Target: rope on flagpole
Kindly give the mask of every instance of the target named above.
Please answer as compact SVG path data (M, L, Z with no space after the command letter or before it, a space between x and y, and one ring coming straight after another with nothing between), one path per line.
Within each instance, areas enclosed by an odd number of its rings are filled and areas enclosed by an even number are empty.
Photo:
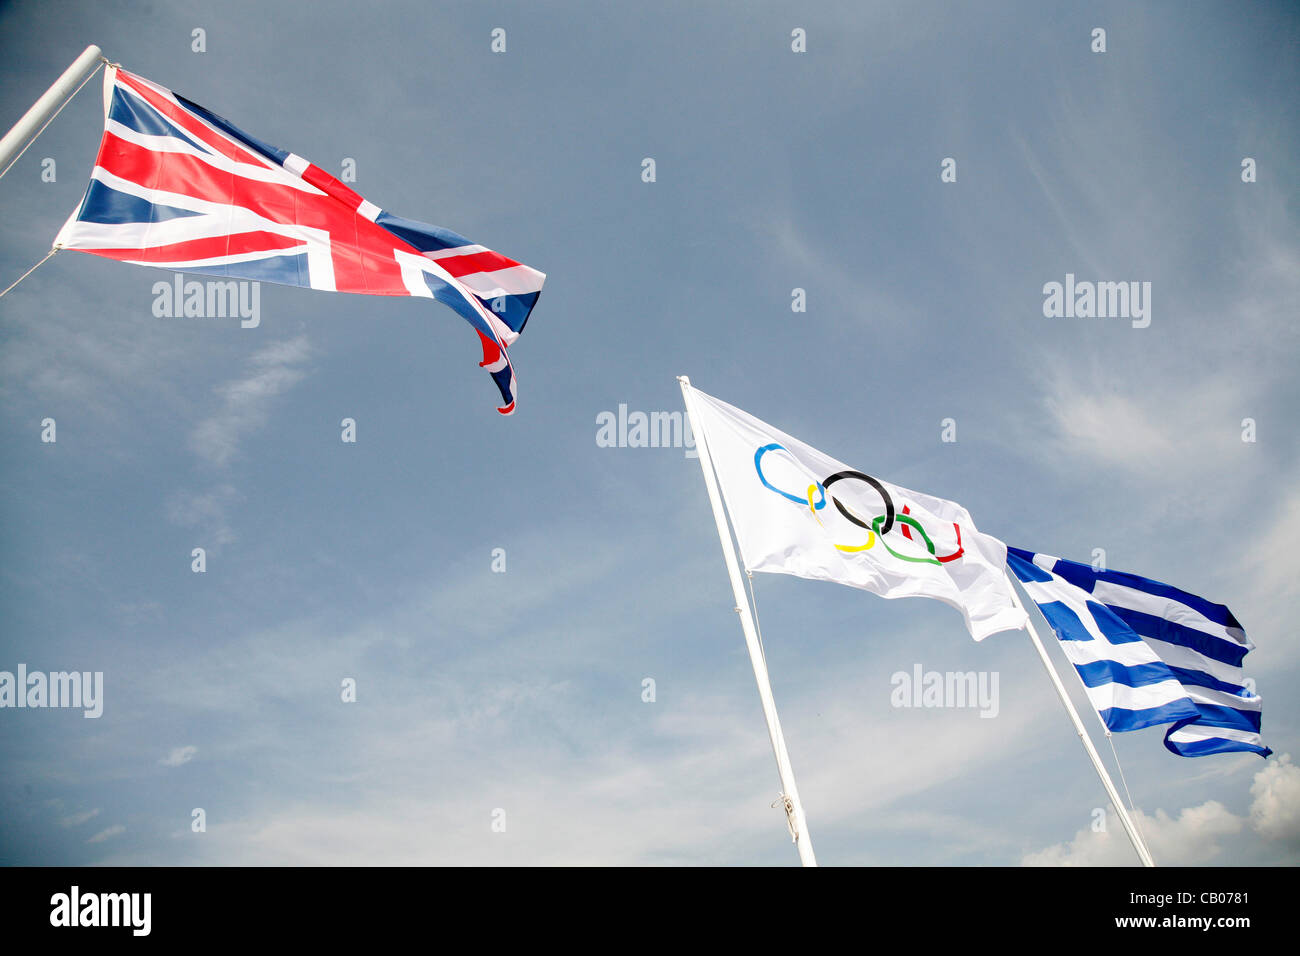
M746 568L745 572L747 576L756 634L758 641L759 648L764 664L766 664L765 649L763 644L755 591L754 590L752 571Z
M1128 808L1134 815L1130 817L1133 827L1142 843L1147 855L1151 855L1143 833L1136 817L1138 810L1128 785L1121 761L1114 743L1113 734L1098 710L1094 707L1090 707L1097 720L1100 727L1109 744L1128 802ZM1079 681L1079 685L1087 696L1087 686L1077 668L1071 667Z
M1134 815L1132 819L1134 827L1138 832L1144 845L1146 845L1145 834L1143 834L1136 816L1138 809L1131 794L1122 765L1115 746L1113 736L1109 728L1105 728L1105 735L1109 743L1129 804L1129 808ZM1150 849L1147 845L1147 851L1150 856Z
M28 270L21 277L0 293L0 299L8 293L43 264L58 251L57 247L51 249L46 255Z
M62 102L59 106L40 128L23 147L8 165L0 173L0 179L4 176L51 123L68 103L76 96L91 78L95 76L105 63L109 63L102 55L98 58L103 62L90 72L72 94Z
M1128 808L1133 814L1137 814L1138 810L1128 785L1121 761L1114 743L1114 736L1099 712L1095 707L1090 707L1097 720L1102 731L1109 744L1128 802ZM1142 830L1135 816L1130 816L1131 822L1148 855L1151 855ZM1087 686L1077 668L1071 667L1079 681L1079 685L1087 696Z
M1014 606L1025 613L1026 621L1024 627L1083 746L1118 815L1131 842L1142 864L1147 867L1155 866L1145 842L1132 820L1099 754L1096 750L1038 633L1037 626L1019 596L1014 575L1008 568L1006 575Z

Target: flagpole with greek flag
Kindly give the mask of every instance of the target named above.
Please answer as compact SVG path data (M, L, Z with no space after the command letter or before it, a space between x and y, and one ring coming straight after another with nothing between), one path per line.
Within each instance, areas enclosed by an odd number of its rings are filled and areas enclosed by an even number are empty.
M678 376L683 398L690 421L697 451L722 548L735 602L734 610L739 615L781 781L783 802L789 828L803 866L813 867L817 864L775 705L764 655L756 630L742 580L731 534L723 509L702 420L696 410L689 378L685 376Z
M1108 795L1143 866L1154 867L1154 862L1144 841L1129 815L1114 783L1104 765L1046 650L1032 617L1026 613L1028 631L1030 638L1073 725ZM1018 594L1015 577L1007 571L1007 578L1015 604L1018 608L1025 609Z
M783 573L857 587L887 598L926 597L946 602L962 613L970 636L978 642L997 632L1025 628L1143 866L1155 866L1149 852L1079 716L1016 589L1016 582L1008 570L1009 552L1005 543L978 530L966 509L955 502L904 488L854 469L737 408L696 389L682 376L681 385L715 518L787 797L792 833L806 833L768 683L762 648L746 599L731 535L733 527L746 570Z

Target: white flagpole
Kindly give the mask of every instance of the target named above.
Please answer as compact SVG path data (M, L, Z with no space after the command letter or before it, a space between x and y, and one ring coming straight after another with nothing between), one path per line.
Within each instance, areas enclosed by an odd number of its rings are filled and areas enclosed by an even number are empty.
M6 170L16 156L25 148L27 144L79 86L92 68L97 68L102 54L100 48L91 44L82 53L0 141L0 171Z
M1131 795L1128 791L1128 786L1123 774L1123 769L1113 742L1113 734L1095 707L1088 708L1096 718L1104 736L1108 739L1117 764L1117 768L1120 772L1121 780L1124 784L1125 790L1129 797L1129 806L1133 803ZM1149 847L1146 843L1145 836L1135 824L1134 830L1150 857ZM1077 669L1072 667L1079 684L1086 696L1087 688L1082 676Z
M1076 731L1118 814L1129 838L1144 867L1155 867L1154 862L1143 840L1129 815L1109 774L1101 760L1042 642L1035 624L1020 599L1013 576L1007 571L1007 577L1015 605L1026 613L1028 634L1074 726Z
M731 535L724 513L705 433L695 407L689 379L680 375L679 381L695 440L695 446L703 473L736 603L734 609L739 615L780 777L788 825L803 866L817 866L816 860L776 709L764 656L759 642L741 577Z

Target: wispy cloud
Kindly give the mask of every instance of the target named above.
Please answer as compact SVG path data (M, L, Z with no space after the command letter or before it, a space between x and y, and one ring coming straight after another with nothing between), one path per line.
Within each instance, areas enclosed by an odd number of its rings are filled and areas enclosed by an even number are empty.
M240 441L266 424L274 399L289 390L307 374L301 366L310 357L311 349L305 334L294 338L271 343L256 352L249 358L244 374L217 387L216 392L220 400L220 407L195 427L189 438L190 449L208 464L224 467L239 455ZM169 521L181 527L197 529L205 535L204 546L217 547L234 542L236 535L227 511L240 497L234 486L228 483L220 483L201 491L180 490L170 496L166 504Z
M160 765L168 767L178 767L190 762L196 754L198 748L193 745L188 745L172 749L167 755L159 760Z
M85 841L89 844L96 844L104 842L126 831L126 827L120 824L116 824L98 832Z
M227 514L229 506L240 498L231 484L220 484L204 492L177 491L170 496L167 503L168 519L177 526L197 529L204 534L209 545L224 545L235 541L235 534Z
M1195 403L1179 399L1185 391L1168 381L1154 381L1149 377L1136 382L1122 374L1095 369L1091 373L1056 362L1051 375L1043 378L1043 396L1051 427L1044 443L1044 455L1060 467L1074 468L1082 464L1109 469L1109 476L1143 481L1154 476L1205 475L1206 469L1230 469L1237 467L1241 448L1241 410L1249 407L1239 382L1231 377L1202 378Z
M247 435L265 425L271 400L287 391L300 381L306 373L300 366L310 356L310 347L305 334L292 339L268 344L250 358L246 375L217 387L217 393L221 400L221 407L197 426L191 436L190 445L193 451L206 461L223 467L238 454L240 441Z
M70 828L82 825L99 814L100 810L97 808L86 811L77 813L64 817L59 820L59 826L66 828Z

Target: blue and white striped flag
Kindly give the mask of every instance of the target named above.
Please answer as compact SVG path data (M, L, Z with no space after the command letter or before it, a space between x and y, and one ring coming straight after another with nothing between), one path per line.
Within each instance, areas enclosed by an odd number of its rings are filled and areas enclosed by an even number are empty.
M1054 629L1107 727L1113 731L1130 731L1171 722L1164 744L1173 753L1188 757L1244 750L1266 757L1272 752L1260 742L1261 698L1246 687L1241 665L1246 652L1254 648L1229 608L1153 580L1124 572L1098 571L1088 565L1009 547L1006 562Z

